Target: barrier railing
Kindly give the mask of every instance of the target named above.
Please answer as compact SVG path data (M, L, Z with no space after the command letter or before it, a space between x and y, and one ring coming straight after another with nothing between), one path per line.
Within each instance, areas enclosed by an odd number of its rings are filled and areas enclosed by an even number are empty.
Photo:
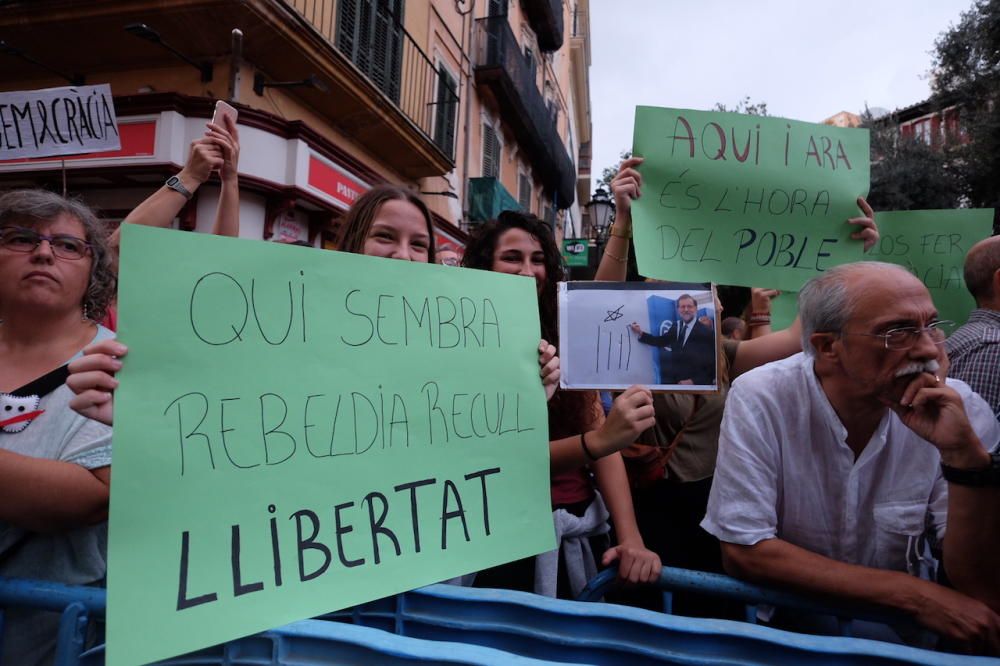
M840 635L850 638L853 620L875 622L912 631L925 631L907 615L880 607L823 603L808 596L744 582L724 575L663 566L657 586L663 590L663 609L665 614L673 614L673 593L678 592L688 592L744 603L745 622L756 624L758 607L763 605L824 615L836 618ZM600 572L577 597L577 601L592 602L601 600L606 592L615 584L618 572L616 566Z
M61 613L58 634L54 666L79 666L91 622L94 617L103 617L106 606L106 591L100 588L73 586L43 581L4 578L0 576L0 655L2 655L2 643L5 627L4 609L11 607L33 608Z
M557 600L527 593L432 585L317 619L306 620L162 662L178 666L185 664L240 666L293 663L325 664L346 663L402 664L417 661L450 664L549 664L560 663L649 664L701 664L718 663L754 665L835 663L841 666L1000 666L1000 660L941 653L863 639L797 634L742 622L682 617L618 605ZM83 652L86 621L102 616L106 598L103 590L0 578L0 607L23 606L63 612L64 624L59 636L57 666L98 666L104 662L103 645ZM801 598L741 584L726 587L731 598L750 597L758 601L788 604ZM704 582L695 583L681 574L673 581L678 589L704 589ZM612 582L613 572L594 582L588 594L595 595ZM807 600L809 609L822 607Z

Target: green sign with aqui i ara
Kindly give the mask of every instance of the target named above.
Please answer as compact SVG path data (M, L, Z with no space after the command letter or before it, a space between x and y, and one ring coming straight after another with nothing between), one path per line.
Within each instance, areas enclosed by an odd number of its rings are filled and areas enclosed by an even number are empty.
M635 248L640 274L654 278L797 290L809 279L831 266L862 259L862 243L849 238L855 228L845 221L860 214L856 199L869 191L869 136L866 130L723 112L708 112L640 106L636 108L633 154L646 158L639 170L644 180L642 196L632 204Z
M119 339L129 346L116 395L108 570L107 664L114 666L152 662L555 548L550 504L547 413L538 367L539 324L534 283L529 278L129 225L122 226Z
M562 255L566 265L571 267L578 266L589 266L589 239L564 239L562 243Z

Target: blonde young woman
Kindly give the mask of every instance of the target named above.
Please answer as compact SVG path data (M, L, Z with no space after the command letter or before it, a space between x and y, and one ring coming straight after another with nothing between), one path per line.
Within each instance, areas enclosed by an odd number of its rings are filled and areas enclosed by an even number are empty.
M432 264L435 259L434 229L432 217L426 206L415 193L400 187L382 184L369 190L354 203L344 218L340 251L370 256ZM83 415L110 425L113 419L113 392L118 383L114 375L121 367L121 357L127 353L127 348L118 341L106 341L88 348L85 356L71 366L70 385L77 394L71 406ZM543 340L539 346L540 373L549 398L559 381L559 363L555 347ZM156 210L146 212L145 216L160 216Z

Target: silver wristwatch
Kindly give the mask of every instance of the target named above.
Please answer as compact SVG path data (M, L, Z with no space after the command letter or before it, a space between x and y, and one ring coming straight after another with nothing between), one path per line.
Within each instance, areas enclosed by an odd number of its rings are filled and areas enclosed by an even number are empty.
M182 195L189 200L193 197L193 193L186 188L178 177L175 175L167 179L165 183L166 187L175 191Z

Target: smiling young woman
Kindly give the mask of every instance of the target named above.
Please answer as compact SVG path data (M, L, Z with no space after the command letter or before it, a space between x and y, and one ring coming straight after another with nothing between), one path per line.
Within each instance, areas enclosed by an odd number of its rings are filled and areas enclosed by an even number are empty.
M346 252L413 261L434 263L436 258L433 221L426 206L416 193L396 186L383 185L372 188L354 203L346 215L343 224L344 230L339 250Z
M605 565L618 560L620 577L631 582L649 582L659 577L661 563L657 555L646 548L637 529L625 468L618 451L635 441L636 436L653 425L652 396L648 390L634 385L615 400L606 419L594 392L557 391L549 403L550 482L553 514L561 551L558 557L547 554L480 572L475 583L480 586L531 590L552 596L575 597L586 580L581 571L593 576L598 560ZM528 213L503 212L498 219L483 225L469 241L462 264L467 267L529 277L535 280L542 337L558 346L556 292L563 273L561 255L548 225ZM601 553L609 515L615 528L617 544Z

